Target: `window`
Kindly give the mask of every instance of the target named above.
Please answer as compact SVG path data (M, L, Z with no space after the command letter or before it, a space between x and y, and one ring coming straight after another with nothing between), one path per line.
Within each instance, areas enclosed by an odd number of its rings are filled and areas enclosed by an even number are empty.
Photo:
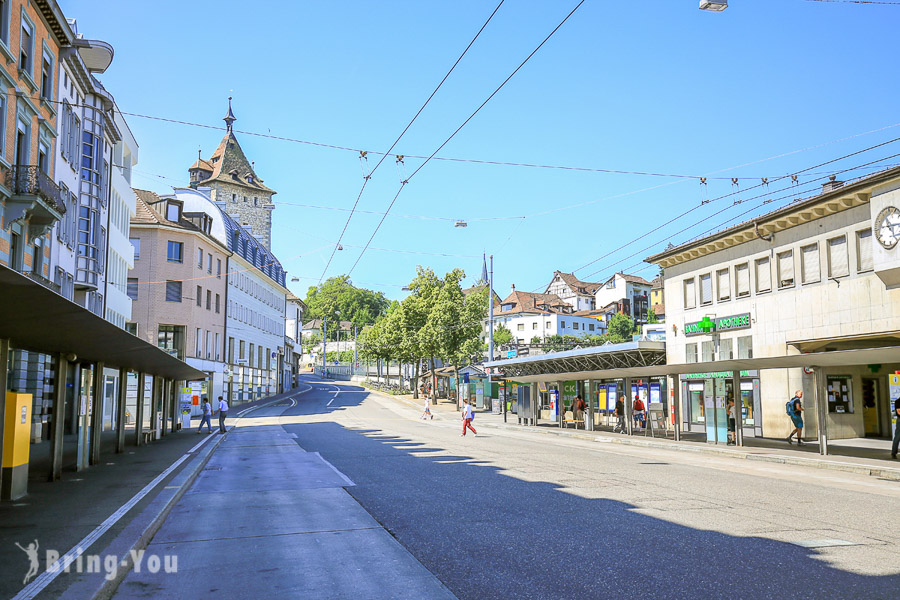
M165 302L182 302L182 281L166 281L166 293Z
M538 324L537 322L533 322L532 324L532 328L533 330L537 330L538 328Z
M206 310L211 310L212 300L212 294L211 290L207 289L206 294Z
M217 314L220 313L220 295L217 293L215 296L215 311Z
M244 340L240 340L239 345L239 360L242 361L244 360L245 352L245 342Z
M133 300L138 300L138 278L127 278L127 296Z
M701 305L707 305L712 303L712 283L711 274L708 273L700 275L700 299Z
M579 328L579 323L575 322L572 324L572 328L575 330L578 330Z
M43 55L42 65L41 84L40 94L42 99L49 100L53 97L53 62L52 57L45 52Z
M691 278L684 281L684 309L692 309L696 307L695 279Z
M589 324L588 327L589 327L589 331L595 331L595 325L593 324Z
M779 289L788 288L794 286L794 265L793 250L778 253L777 258Z
M737 337L738 353L737 359L748 359L753 358L752 345L752 336L746 336L742 337Z
M32 270L34 274L40 277L43 277L44 252L43 247L44 237L35 237L33 245L33 253Z
M501 311L508 311L512 310L513 306L513 304L505 304L501 306Z
M248 357L249 361L249 365L251 368L255 365L254 361L255 357L254 348L255 348L255 344L251 343L249 345L249 355Z
M835 278L849 275L849 268L847 250L846 236L842 236L828 240L828 260L829 278Z
M167 203L166 212L166 216L167 220L174 222L178 222L180 219L180 215L181 205L177 202L173 202L171 201Z
M211 333L208 329L206 332L206 357L207 359L211 358L212 351L211 346Z
M756 277L756 285L757 293L762 293L771 291L771 272L770 261L768 257L763 257L755 261Z
M198 268L201 269L203 268L203 256L204 254L202 248L198 248Z
M33 27L23 16L20 43L19 69L23 70L30 76L33 71L34 37Z
M814 283L820 281L820 269L818 243L801 247L801 280L803 284Z
M11 0L0 0L0 42L1 40L8 49L10 45L9 31L10 33L10 10Z
M733 353L733 339L721 339L719 345L719 360L730 360L734 358Z
M125 330L135 336L138 336L138 323L131 322L127 322L125 325Z
M560 328L564 328L566 327L566 323L565 321L561 321L560 324Z
M717 298L720 302L729 300L731 295L730 282L730 269L722 269L717 271Z
M168 262L181 263L183 262L183 243L180 242L168 241L167 258Z
M195 346L196 356L198 358L202 356L202 332L201 328L196 328L196 342Z
M686 363L698 363L698 350L697 343L692 343L690 344L686 344L685 349L686 358L685 359Z
M262 346L258 346L258 360L257 367L260 369L264 368L263 367L264 361L263 362L264 353L263 355L264 350Z
M221 278L222 270L222 266L221 259L217 259L217 278Z
M140 238L130 238L130 241L134 249L134 260L138 260L140 257L140 252L141 242Z
M520 331L524 331L524 325L523 323L519 323L517 326L517 330Z
M237 201L236 199L236 195L234 192L232 195L232 201L233 203Z
M5 139L6 133L6 111L7 103L5 94L0 96L0 139ZM5 143L0 145L0 155L5 155ZM0 11L5 10L1 7L6 3L0 0ZM1 11L0 15L2 15Z
M750 265L747 263L743 263L745 264L734 266L734 278L737 283L737 287L736 294L738 298L745 298L750 295Z
M547 321L546 324L546 328L548 328L548 329L552 328L552 323L551 321Z
M207 272L211 274L212 272L212 255L210 254L208 254L208 261Z
M711 362L715 360L715 346L713 340L703 341L701 345L701 352L702 362Z
M202 307L202 287L198 285L196 288L196 304L198 307Z
M160 324L158 328L158 347L170 354L180 359L184 358L184 326L174 325L164 325Z
M873 268L872 237L872 229L866 229L856 232L857 242L857 272L871 271Z

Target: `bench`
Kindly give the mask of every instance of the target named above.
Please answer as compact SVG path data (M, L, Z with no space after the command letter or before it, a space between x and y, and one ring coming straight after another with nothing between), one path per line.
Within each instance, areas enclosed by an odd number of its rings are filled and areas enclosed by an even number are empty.
M583 429L585 426L584 419L575 419L572 411L565 411L562 422L564 427L568 427L571 422L577 430L579 422Z

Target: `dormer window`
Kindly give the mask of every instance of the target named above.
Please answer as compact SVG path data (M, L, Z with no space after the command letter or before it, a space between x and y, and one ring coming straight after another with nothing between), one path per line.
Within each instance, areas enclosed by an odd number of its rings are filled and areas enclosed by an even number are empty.
M180 220L182 206L180 202L172 201L168 201L166 208L166 219L173 222L179 222Z
M247 176L247 182L249 183L253 183L253 175L251 174Z
M512 310L514 305L510 303L506 304L503 304L501 308L502 311L508 311Z

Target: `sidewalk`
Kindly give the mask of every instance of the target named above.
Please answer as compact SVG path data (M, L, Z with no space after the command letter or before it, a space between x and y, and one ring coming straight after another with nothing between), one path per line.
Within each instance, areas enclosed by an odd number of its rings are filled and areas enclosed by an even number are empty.
M519 425L515 413L508 413L505 424L502 414L496 415L489 411L477 411L476 421L479 427L513 430L538 435L552 435L596 442L664 449L669 451L703 453L742 460L751 460L783 464L788 464L867 475L900 481L900 461L891 460L889 452L874 447L849 447L838 442L829 444L829 455L823 456L818 453L818 443L814 440L805 443L803 447L788 445L785 441L766 438L745 438L745 446L740 448L706 443L701 436L691 436L697 440L683 439L679 442L669 439L645 437L642 431L632 436L615 434L610 431L586 431L582 429L562 428L549 423L532 426ZM436 419L458 420L460 416L455 403L444 400L431 406ZM415 400L411 394L396 396L389 395L370 389L370 393L394 400L422 411L424 407L424 399Z

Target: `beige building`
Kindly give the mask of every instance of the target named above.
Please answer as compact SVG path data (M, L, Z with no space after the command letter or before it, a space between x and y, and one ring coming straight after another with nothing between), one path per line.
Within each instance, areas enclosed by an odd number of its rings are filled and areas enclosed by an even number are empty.
M138 190L136 215L131 222L131 241L134 248L134 269L128 273L128 294L133 302L132 317L127 326L135 335L161 348L207 374L209 379L201 394L213 399L223 394L224 346L225 341L227 265L231 252L217 241L213 234L214 220L207 212L185 212L183 203L176 198L161 198L153 192Z
M646 259L665 268L665 296L668 364L745 358L765 358L810 352L900 346L900 209L900 168L891 169L850 182L830 181L819 196L800 201L712 235L676 247ZM897 363L826 368L827 426L831 438L888 437L892 431L888 376L900 367ZM815 438L814 377L801 368L741 372L744 435L784 438L791 429L784 405L797 389L804 390L806 435ZM703 431L711 395L733 395L731 372L681 376L680 383L684 429Z

